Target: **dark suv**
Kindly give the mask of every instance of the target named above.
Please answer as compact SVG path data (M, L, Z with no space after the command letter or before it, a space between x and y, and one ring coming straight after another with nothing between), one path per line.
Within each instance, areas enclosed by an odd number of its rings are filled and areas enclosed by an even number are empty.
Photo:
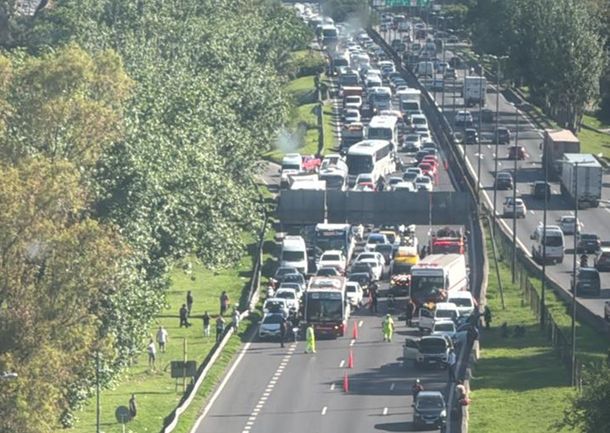
M577 246L577 253L583 254L596 254L600 250L601 246L601 241L598 235L592 234L583 233L579 235L579 240Z
M498 190L512 189L513 187L513 179L511 174L507 172L500 172L496 174L495 181L495 188Z
M464 143L467 144L478 144L479 140L478 133L476 129L472 128L466 128L464 132Z
M598 297L601 296L601 285L599 271L594 268L583 267L578 270L576 277L576 296L594 296ZM572 282L572 288L574 285Z
M417 395L413 404L414 412L413 425L416 429L423 428L439 429L443 430L446 420L447 413L445 400L441 392L437 391L420 391Z
M531 184L531 188L530 190L531 194L537 199L544 199L545 195L545 188L546 190L547 200L550 199L551 193L551 188L549 183L544 181L536 181Z
M500 127L495 131L494 136L494 143L497 139L498 144L509 144L510 142L511 136L510 131L508 128L504 127Z

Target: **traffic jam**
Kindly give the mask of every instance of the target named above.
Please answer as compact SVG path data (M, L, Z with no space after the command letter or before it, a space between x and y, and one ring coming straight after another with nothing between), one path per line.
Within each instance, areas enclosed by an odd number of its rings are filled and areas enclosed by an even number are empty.
M324 221L309 226L283 226L276 236L279 253L275 273L269 284L258 335L261 340L299 339L305 327L312 325L317 338L339 338L348 334L348 320L352 314L372 314L403 321L408 334L403 345L402 363L405 367L419 369L428 367L447 368L458 349L474 336L479 315L477 302L470 292L467 237L462 227L415 226L409 222L409 215L404 215L404 224L375 226L356 224L331 224ZM363 31L351 31L345 26L310 12L301 14L318 35L320 45L326 50L339 110L341 137L339 148L322 158L291 153L284 156L280 169L281 189L359 191L373 194L388 191L406 191L431 195L438 184L443 159L421 107L421 91L408 86L384 51ZM414 423L441 428L445 418L443 409L429 415L419 410L415 400ZM440 400L445 408L445 397L439 391L429 391L421 395L423 408L425 399Z

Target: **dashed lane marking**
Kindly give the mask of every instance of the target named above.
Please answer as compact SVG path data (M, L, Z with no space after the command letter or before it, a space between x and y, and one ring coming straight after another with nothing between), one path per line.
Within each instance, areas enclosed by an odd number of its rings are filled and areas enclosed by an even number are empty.
M384 416L388 414L388 408L386 407L385 406L382 412L383 417Z
M345 364L345 360L341 360L341 362L339 364L339 368L343 368L344 364Z
M327 410L327 408L325 405L322 409L321 414L322 416L326 414Z

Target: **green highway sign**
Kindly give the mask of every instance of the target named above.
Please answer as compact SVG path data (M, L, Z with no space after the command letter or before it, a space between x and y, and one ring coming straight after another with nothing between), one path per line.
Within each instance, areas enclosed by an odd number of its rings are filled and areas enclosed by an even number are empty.
M413 7L422 6L426 6L429 4L430 0L385 0L385 5L388 6L409 6Z

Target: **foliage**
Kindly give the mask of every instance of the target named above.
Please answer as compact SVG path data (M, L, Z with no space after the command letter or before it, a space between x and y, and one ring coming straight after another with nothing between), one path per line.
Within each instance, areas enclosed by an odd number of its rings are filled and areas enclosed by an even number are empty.
M609 365L600 364L596 365L592 365L585 369L583 375L583 391L571 398L571 406L565 411L563 421L558 425L562 427L570 426L569 427L578 429L584 433L595 433L605 431L610 431L610 411L607 410L610 405L610 369Z
M318 51L306 50L293 52L290 57L287 76L291 78L296 78L314 75L324 72L326 62L322 53Z
M43 159L25 160L14 166L0 165L0 201L4 204L0 209L0 252L0 299L3 306L0 310L0 370L18 372L18 380L0 383L0 431L11 431L45 433L54 429L58 415L69 408L68 387L84 375L91 375L89 360L92 352L100 351L114 357L111 345L114 334L104 335L100 332L100 322L107 322L113 313L107 306L126 289L130 271L127 247L115 231L88 218L83 213L87 196L79 184L79 171L69 162L50 163Z

